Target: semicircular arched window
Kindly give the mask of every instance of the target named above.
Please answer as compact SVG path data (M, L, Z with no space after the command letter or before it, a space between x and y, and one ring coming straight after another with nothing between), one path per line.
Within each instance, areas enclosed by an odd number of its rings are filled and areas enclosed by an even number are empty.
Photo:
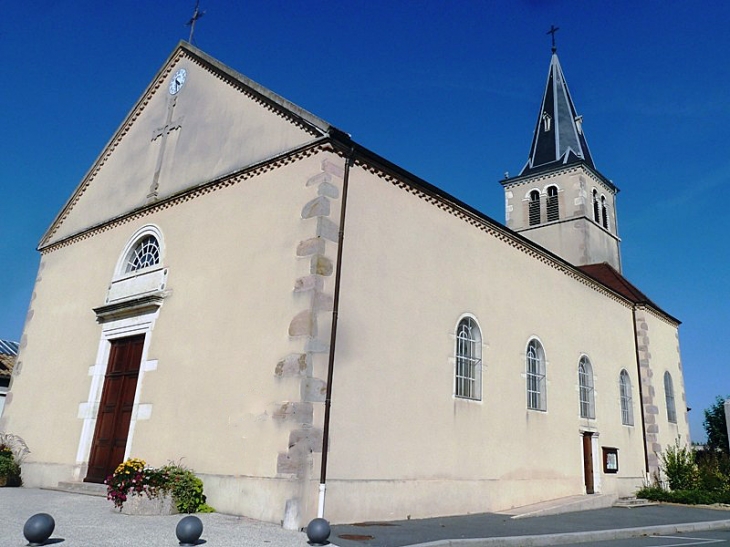
M127 257L124 269L125 273L133 272L156 265L160 263L160 245L158 239L153 235L146 235L138 241Z

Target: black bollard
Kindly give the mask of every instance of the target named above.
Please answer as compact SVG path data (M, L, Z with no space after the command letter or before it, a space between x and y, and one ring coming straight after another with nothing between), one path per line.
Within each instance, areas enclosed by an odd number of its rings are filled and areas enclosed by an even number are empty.
M325 545L329 543L328 539L331 533L331 529L328 521L322 518L314 518L309 524L306 530L307 536L311 545Z
M179 541L179 545L184 546L192 546L197 545L199 539L202 534L203 526L202 522L197 516L190 515L181 519L178 523L176 529L176 535Z
M40 546L44 545L51 535L55 527L55 522L52 516L46 513L39 513L30 517L26 522L23 529L23 533L27 541L29 546Z

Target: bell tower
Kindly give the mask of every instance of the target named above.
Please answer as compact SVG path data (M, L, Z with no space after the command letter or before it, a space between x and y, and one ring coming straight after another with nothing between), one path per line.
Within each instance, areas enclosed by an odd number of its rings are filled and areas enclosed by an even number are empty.
M616 211L616 195L619 189L597 170L587 144L583 128L583 117L577 114L553 43L553 47L546 85L527 162L518 176L500 180L505 192L506 225L576 266L606 262L621 273L620 243Z

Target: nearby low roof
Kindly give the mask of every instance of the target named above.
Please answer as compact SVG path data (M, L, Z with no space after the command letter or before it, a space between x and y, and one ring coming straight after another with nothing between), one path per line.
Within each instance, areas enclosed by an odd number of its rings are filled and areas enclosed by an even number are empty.
M582 265L577 268L612 290L636 304L649 306L679 325L680 321L668 314L657 305L635 286L631 283L609 264L605 263Z
M4 340L0 340L0 377L8 377L11 375L18 353L18 343L16 342Z

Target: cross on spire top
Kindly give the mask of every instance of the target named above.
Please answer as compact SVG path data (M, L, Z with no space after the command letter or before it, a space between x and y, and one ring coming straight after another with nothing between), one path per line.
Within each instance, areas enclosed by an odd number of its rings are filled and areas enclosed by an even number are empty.
M185 25L191 27L189 39L189 43L193 44L193 39L195 26L195 22L205 14L205 10L201 11L199 9L199 0L196 0L196 2L193 15L190 20Z
M557 51L555 39L555 34L559 29L559 27L555 27L554 25L551 25L551 29L545 34L550 34L552 39L552 52L554 53Z

